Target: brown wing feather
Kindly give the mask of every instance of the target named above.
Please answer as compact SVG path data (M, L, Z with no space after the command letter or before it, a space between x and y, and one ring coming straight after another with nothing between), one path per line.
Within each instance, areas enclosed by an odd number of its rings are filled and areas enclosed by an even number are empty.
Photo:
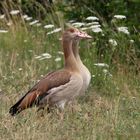
M61 85L63 85L69 82L70 80L71 75L70 72L69 72L65 70L58 70L60 71L52 72L48 74L44 77L32 88L13 106L11 107L9 112L10 112L11 115L14 115L29 107L33 106L35 103L37 106L40 98L42 99L45 96L49 94L46 92L52 88L57 87Z

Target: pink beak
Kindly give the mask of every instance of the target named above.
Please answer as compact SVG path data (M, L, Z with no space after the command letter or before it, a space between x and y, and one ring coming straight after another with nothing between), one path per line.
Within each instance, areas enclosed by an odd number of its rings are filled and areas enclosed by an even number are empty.
M78 35L78 37L85 39L92 39L92 36L89 35L85 32L79 31L77 35Z

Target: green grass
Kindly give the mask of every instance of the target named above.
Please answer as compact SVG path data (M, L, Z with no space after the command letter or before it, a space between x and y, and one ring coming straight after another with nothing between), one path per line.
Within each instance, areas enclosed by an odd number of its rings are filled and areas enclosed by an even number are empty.
M121 139L122 140L127 139L136 140L140 139L140 74L136 72L137 68L138 58L133 61L135 65L132 65L123 60L124 55L120 52L123 50L126 51L125 47L129 44L125 36L120 37L116 35L120 46L114 52L110 53L105 52L105 56L101 59L98 53L98 45L104 45L104 39L97 41L101 36L96 37L95 40L88 41L88 46L86 48L87 42L82 40L80 52L83 61L87 66L93 75L89 89L84 97L80 98L74 106L74 112L70 106L66 107L64 111L64 120L61 121L55 110L48 114L45 111L44 117L40 117L36 112L36 108L29 109L14 117L11 117L8 112L10 107L11 106L35 84L35 82L48 72L63 67L63 61L55 62L55 57L62 57L62 55L56 52L61 51L61 44L59 40L60 34L50 36L46 36L44 31L40 29L30 29L30 32L22 28L17 28L15 32L11 31L6 34L0 34L0 43L1 41L0 50L0 89L2 90L0 93L0 140L20 140L24 139L31 140L31 139L38 140L38 139L45 140L95 140L93 139L102 140L111 140L109 139L117 140ZM94 66L94 63L102 61L107 63L110 65L107 69L113 76L106 75L102 72L104 68ZM46 52L50 53L53 58L41 60L35 59L35 56Z

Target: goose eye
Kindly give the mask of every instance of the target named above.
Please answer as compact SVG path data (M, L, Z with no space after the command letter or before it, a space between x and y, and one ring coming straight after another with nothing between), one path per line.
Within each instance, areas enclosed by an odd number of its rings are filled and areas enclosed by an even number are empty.
M76 31L72 28L68 30L72 33L73 33Z

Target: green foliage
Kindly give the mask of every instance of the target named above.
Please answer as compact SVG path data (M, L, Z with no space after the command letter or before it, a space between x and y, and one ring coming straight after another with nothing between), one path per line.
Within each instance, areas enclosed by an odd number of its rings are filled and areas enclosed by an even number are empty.
M134 25L139 28L139 22L138 20L140 16L140 13L138 12L140 4L140 1L125 1L121 0L113 1L101 0L103 1L93 0L85 0L87 1L81 0L70 0L72 1L67 1L64 3L60 2L59 4L59 1L57 5L59 8L59 10L64 12L66 17L70 19L81 19L81 20L86 17L89 16L93 15L98 17L103 21L101 22L106 21L109 23L114 15L120 15L118 14L124 15L128 18L129 24Z

